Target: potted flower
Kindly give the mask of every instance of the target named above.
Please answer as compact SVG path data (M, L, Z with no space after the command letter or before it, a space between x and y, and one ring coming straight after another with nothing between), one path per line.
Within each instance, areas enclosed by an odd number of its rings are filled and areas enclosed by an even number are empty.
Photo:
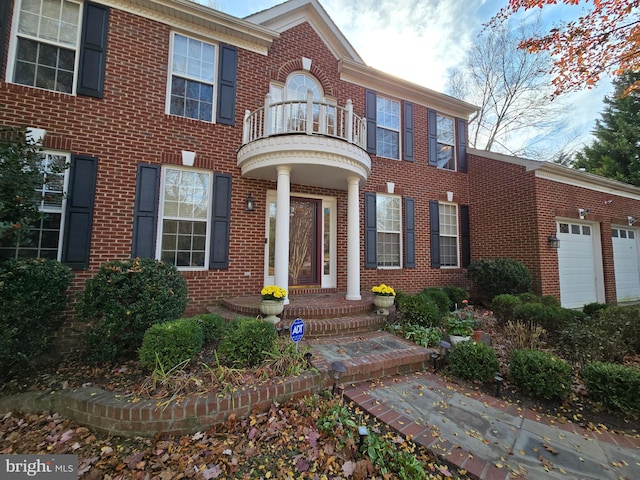
M386 284L382 283L382 284L372 287L372 291L374 295L374 304L379 308L388 308L394 304L396 294L394 289Z
M463 309L452 313L445 319L445 329L449 336L452 344L454 344L463 341L469 340L474 331L473 332L474 317Z
M261 298L260 309L262 314L267 316L263 320L275 324L281 320L275 315L279 315L284 310L284 301L287 293L285 289L275 285L268 286L265 286L261 291Z

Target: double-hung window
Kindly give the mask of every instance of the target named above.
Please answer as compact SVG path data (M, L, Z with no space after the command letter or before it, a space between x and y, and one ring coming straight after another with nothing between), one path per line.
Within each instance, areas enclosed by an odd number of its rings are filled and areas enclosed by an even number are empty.
M74 79L78 57L77 53L80 37L81 3L69 0L21 0L16 4L17 11L16 39L13 68L13 82L29 86L65 93L74 93Z
M160 249L159 258L178 267L207 268L208 264L208 243L212 182L210 173L196 170L173 167L165 167L163 174L163 180L160 199L161 217L159 224Z
M400 103L396 101L380 96L377 96L376 101L376 119L377 123L376 132L376 152L378 156L394 159L400 159Z
M173 32L171 45L170 78L168 101L168 113L175 115L208 122L212 122L214 117L214 99L216 51L216 46L212 44Z
M437 117L437 164L438 168L450 170L456 170L455 153L455 138L454 119L449 117L438 114Z
M397 268L401 267L402 249L401 251L402 239L402 204L400 196L378 194L376 198L376 229L377 233L376 239L377 263L378 267L390 267Z
M37 190L39 197L39 207L42 217L34 224L30 226L30 235L26 240L14 245L5 238L0 238L0 258L4 259L13 258L46 258L60 260L62 255L62 238L64 222L64 214L66 201L64 193L67 187L68 170L66 167L69 162L69 154L43 152L41 156L40 171L42 175L42 184Z
M453 204L439 203L439 229L440 267L459 267L458 228L458 221L457 206Z

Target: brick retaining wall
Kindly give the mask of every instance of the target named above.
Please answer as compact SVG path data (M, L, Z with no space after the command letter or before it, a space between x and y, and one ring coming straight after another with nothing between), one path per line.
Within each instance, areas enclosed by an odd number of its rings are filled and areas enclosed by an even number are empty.
M30 412L38 412L49 411L58 413L92 429L113 435L133 436L152 436L159 432L176 435L188 434L207 429L213 425L222 423L232 414L243 418L255 409L266 411L273 402L283 402L293 398L314 394L331 385L331 380L326 372L306 372L292 379L275 380L271 384L243 390L230 395L220 396L216 394L202 395L190 395L182 401L175 401L163 406L163 400L147 399L137 401L131 397L93 387L85 387L70 391L42 392L29 392L0 398L0 415L11 411Z

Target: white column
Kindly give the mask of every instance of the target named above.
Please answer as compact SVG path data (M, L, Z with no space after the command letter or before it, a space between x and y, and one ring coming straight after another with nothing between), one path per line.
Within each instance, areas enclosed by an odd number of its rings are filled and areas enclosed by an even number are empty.
M347 232L347 287L346 300L361 300L360 289L360 240L359 205L359 177L348 177L347 220L348 225Z
M276 208L276 242L275 249L274 270L275 284L287 290L287 297L285 300L285 305L289 305L288 284L289 248L290 208L290 168L285 166L279 166L277 169L277 185Z

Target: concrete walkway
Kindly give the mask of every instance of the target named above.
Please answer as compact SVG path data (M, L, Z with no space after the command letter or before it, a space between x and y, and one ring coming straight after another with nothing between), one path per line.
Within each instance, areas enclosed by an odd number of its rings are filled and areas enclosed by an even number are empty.
M640 479L640 438L603 431L591 431L569 422L562 423L557 419L500 400L446 381L443 377L425 372L420 372L346 386L344 395L378 418L414 441L432 450L454 465L483 480L529 479L632 480Z

